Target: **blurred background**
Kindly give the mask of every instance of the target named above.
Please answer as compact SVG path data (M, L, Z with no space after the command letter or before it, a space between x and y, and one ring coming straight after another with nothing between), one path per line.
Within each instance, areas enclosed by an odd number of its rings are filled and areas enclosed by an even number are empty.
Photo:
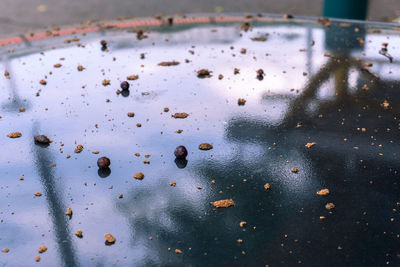
M228 0L118 0L39 0L0 0L0 37L6 35L10 35L24 31L35 30L42 27L52 25L56 26L84 22L88 20L101 19L115 19L121 17L151 16L158 14L171 15L175 14L205 12L238 12L289 13L298 15L313 16L322 16L323 4L323 0L252 0L246 1L240 0L236 1ZM400 15L400 0L370 0L367 15L367 20L382 21L398 21L397 19Z

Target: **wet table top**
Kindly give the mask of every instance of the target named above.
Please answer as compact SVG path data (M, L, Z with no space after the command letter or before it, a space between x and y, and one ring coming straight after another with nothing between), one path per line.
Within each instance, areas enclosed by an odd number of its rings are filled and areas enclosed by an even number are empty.
M45 33L29 34L1 41L0 116L0 266L281 266L398 265L400 261L399 127L400 31L394 25L266 16L260 15L249 16L228 14L133 20L85 24L75 28L51 28ZM187 160L175 160L174 149L183 144L188 150ZM35 144L34 135L45 134L53 142L48 146ZM97 159L104 156L112 160L109 169L99 170ZM226 199L230 207L215 208L213 202ZM129 78L130 90L122 90L119 84ZM105 233L110 233L115 239L114 244L106 242ZM198 149L201 143L212 144L211 150ZM175 118L175 113L187 113L187 118ZM134 179L134 173L144 173L144 179ZM198 77L198 70L208 70L205 75ZM10 138L15 131L22 135L17 138Z

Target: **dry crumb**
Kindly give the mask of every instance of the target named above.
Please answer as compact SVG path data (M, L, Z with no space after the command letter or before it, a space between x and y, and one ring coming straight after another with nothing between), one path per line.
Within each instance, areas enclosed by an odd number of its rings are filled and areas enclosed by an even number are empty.
M237 239L237 241L239 244L243 243L243 240L241 239Z
M92 154L99 154L100 152L96 150L94 150L93 149Z
M68 159L72 156L69 154L67 154L66 157Z
M46 81L42 79L41 81L40 79L39 83L42 85L46 85L48 83Z
M335 207L334 203L327 203L325 206L325 207L327 210L331 210L331 209L335 208Z
M169 184L170 186L175 187L176 186L176 182L170 182Z
M19 112L25 112L26 111L25 108L21 107L20 109L19 107Z
M78 238L82 238L83 237L83 233L82 230L79 230L75 232L75 234Z
M23 135L19 132L12 132L7 135L9 138L18 138L22 136Z
M203 188L200 186L196 186L197 189L200 190Z
M133 178L140 180L142 180L144 178L144 174L140 172L139 172L135 174L134 173Z
M293 173L298 173L299 171L299 169L297 168L291 168L290 172L291 171Z
M219 74L218 77L219 80L221 80L225 77L221 74Z
M324 56L327 57L332 57L332 55L328 52L324 52Z
M246 226L247 224L247 222L245 221L241 221L239 224L240 227L242 228Z
M110 80L105 79L102 81L102 85L104 86L106 86L110 85Z
M39 247L38 251L39 253L43 253L47 251L47 247L43 245L44 246Z
M183 130L181 129L179 129L174 132L179 134L183 132Z
M59 63L55 64L54 65L55 68L59 68L63 65Z
M85 69L82 65L78 65L77 68L78 71L83 71Z
M150 164L150 161L146 160L144 160L143 163L146 164Z
M210 150L214 147L210 144L206 143L202 143L199 145L199 149L202 150Z
M176 113L171 116L174 118L179 118L181 119L186 118L190 115L184 112L180 112L182 113Z
M178 249L175 249L175 253L178 254L182 254L182 250Z
M134 154L136 157L140 157L140 153L136 153Z
M266 183L264 186L265 190L269 190L271 187L269 183Z
M245 105L246 101L244 98L239 98L238 101L238 105L241 106Z
M212 179L211 184L215 184L216 183L214 179L213 181Z
M242 54L246 54L247 50L245 48L241 48L240 53Z
M114 244L116 241L115 237L111 234L110 233L106 233L105 235L104 233L105 240L106 238L106 243L112 245L110 244Z
M10 74L6 69L4 72L4 76L8 79L10 79Z
M136 126L140 128L142 125L141 123L137 123Z
M36 262L40 262L41 258L40 256L36 256L35 259Z
M236 68L234 68L234 75L239 74L240 73L240 69Z
M317 190L317 195L324 196L324 195L328 195L330 193L329 189L322 189L318 191Z
M81 153L83 150L83 146L80 144L78 145L77 146L74 150L75 153Z
M122 199L123 198L123 194L120 194L119 197L119 199Z
M311 148L317 144L316 142L310 142L312 143L307 143L305 146L310 149Z
M7 253L9 252L9 249L7 248L5 248L1 250L2 252Z
M139 77L139 75L129 75L131 76L127 76L127 80L137 80Z
M132 112L128 112L127 115L129 117L133 117L136 115Z
M161 62L157 65L162 66L175 66L180 64L180 62L176 61L169 61L165 62Z
M164 112L169 112L169 108L167 107L165 107L164 110Z
M42 196L42 193L38 192L34 193L34 195L38 197Z
M232 206L234 206L234 201L231 199L224 199L226 200L221 200L213 202L210 203L216 208L228 208Z

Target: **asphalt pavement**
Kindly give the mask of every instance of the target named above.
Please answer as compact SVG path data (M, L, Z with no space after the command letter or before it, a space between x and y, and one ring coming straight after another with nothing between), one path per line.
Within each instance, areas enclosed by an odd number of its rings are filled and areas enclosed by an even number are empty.
M299 15L314 16L321 16L322 4L324 0L251 0L247 1L239 0L234 1L230 0L138 0L46 0L35 1L19 0L0 0L0 38L11 35L52 25L59 26L79 23L95 19L115 19L119 17L128 17L149 16L161 13L167 15L187 13L206 12L253 12L276 13L290 13ZM368 19L378 21L389 21L400 16L400 0L370 0Z

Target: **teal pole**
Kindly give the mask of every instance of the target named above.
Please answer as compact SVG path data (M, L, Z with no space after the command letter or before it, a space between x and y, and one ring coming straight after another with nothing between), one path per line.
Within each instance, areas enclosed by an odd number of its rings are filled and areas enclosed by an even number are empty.
M323 16L326 17L349 19L365 20L366 19L368 4L368 0L325 0L323 10Z

